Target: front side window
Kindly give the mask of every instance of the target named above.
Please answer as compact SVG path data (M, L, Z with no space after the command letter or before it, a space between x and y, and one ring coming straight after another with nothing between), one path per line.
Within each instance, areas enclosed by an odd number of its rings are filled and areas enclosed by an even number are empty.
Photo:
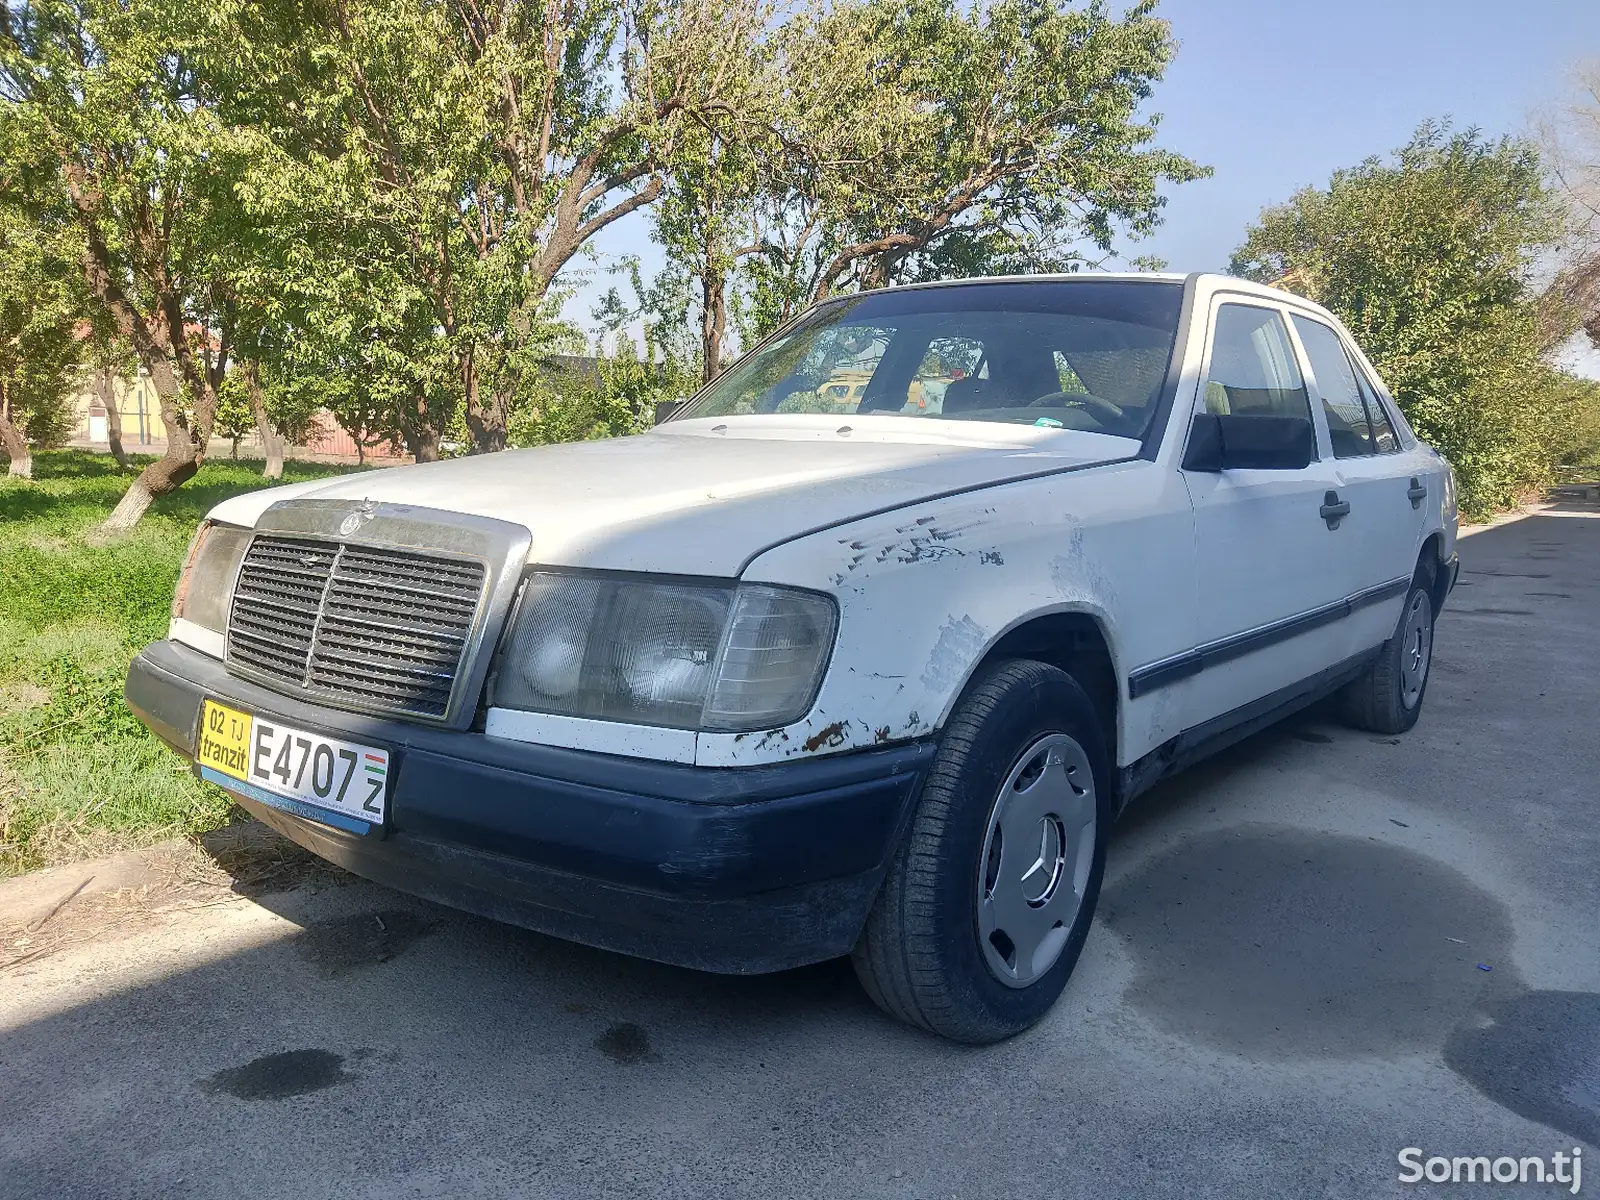
M1199 401L1202 411L1220 415L1245 415L1311 418L1306 389L1281 318L1275 310L1240 304L1224 304L1217 310L1207 380Z
M822 305L740 360L681 413L683 418L848 413L1022 424L1142 437L1153 419L1174 349L1182 300L1182 284L1159 280L1110 280L1088 278L885 290Z
M1305 350L1327 420L1333 453L1338 459L1373 454L1373 440L1367 406L1357 374L1337 334L1325 324L1296 314L1292 318Z

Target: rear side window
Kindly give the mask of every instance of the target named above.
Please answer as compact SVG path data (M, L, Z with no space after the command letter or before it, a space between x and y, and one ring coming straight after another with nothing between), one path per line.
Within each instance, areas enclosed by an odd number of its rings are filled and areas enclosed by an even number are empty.
M1357 457L1374 453L1373 438L1366 405L1357 375L1337 334L1321 322L1294 315L1292 319L1304 347L1327 420L1333 453L1337 458Z
M1356 365L1338 334L1324 323L1295 314L1292 318L1305 350L1327 418L1331 443L1335 456L1341 458L1399 451L1400 444L1391 421L1363 371Z
M1222 415L1253 415L1310 418L1309 399L1280 315L1274 310L1239 304L1225 304L1217 310L1208 376L1201 401L1204 411Z

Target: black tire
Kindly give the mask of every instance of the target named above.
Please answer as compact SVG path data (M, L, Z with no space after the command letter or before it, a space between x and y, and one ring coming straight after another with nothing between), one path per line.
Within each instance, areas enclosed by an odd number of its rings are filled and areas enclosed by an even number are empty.
M869 997L889 1015L945 1037L970 1044L991 1044L1026 1030L1045 1015L1061 993L1083 948L1100 890L1114 808L1111 769L1102 722L1087 694L1070 675L1052 666L1029 660L1007 660L982 669L952 714L905 837L851 957L855 970ZM980 860L990 860L989 827L1003 785L1027 749L1054 735L1065 735L1080 746L1092 774L1095 792L1093 850L1075 918L1057 924L1068 932L1054 964L1027 985L1003 984L989 966L979 940Z
M1432 661L1434 565L1425 561L1419 565L1410 585L1395 634L1383 645L1378 656L1360 676L1342 689L1339 696L1340 713L1346 723L1358 729L1376 733L1393 735L1409 731L1416 723L1422 708ZM1407 639L1408 623L1419 608L1426 613L1427 650L1422 664L1420 688L1413 679L1409 680L1406 665L1415 650Z

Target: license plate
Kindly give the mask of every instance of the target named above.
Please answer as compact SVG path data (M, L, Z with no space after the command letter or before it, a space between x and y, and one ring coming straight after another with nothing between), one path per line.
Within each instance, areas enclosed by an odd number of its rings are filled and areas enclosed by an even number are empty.
M235 793L350 832L367 833L384 822L390 756L388 750L332 738L206 699L202 706L196 761L201 777Z

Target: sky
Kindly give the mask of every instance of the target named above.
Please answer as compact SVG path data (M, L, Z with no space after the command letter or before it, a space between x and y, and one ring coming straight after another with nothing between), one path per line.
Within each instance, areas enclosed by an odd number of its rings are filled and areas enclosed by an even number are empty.
M1423 118L1451 118L1458 129L1476 125L1491 134L1529 132L1539 113L1568 95L1569 71L1581 58L1600 58L1600 0L1163 0L1157 12L1171 22L1180 47L1150 106L1162 115L1159 143L1214 168L1213 178L1171 188L1162 228L1124 252L1164 257L1173 271L1222 270L1258 211L1309 184L1324 184L1335 169L1399 147ZM638 254L648 271L661 261L649 240L647 220L641 216L622 221L596 239L597 257L564 314L586 329L594 325L590 310L611 280L604 269L621 255ZM1584 373L1600 376L1600 353L1583 356Z

